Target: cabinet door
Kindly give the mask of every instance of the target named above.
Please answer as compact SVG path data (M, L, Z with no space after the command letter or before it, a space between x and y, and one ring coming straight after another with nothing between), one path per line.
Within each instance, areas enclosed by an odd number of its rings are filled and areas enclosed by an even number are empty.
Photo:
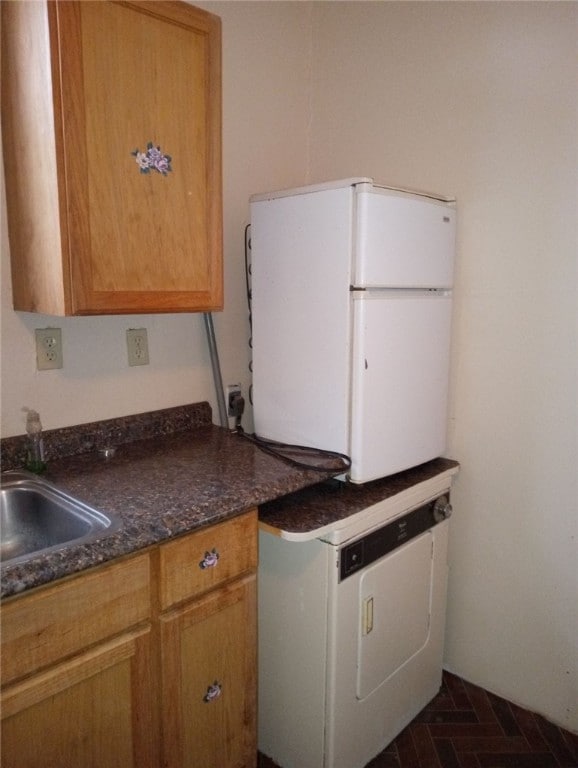
M150 632L148 628L124 635L4 690L2 696L2 765L6 768L62 768L67 765L76 768L140 768L159 764L151 681Z
M181 609L167 614L161 619L163 738L165 750L163 765L173 768L198 768L202 766L218 766L222 768L255 768L256 757L256 579L254 575L228 585Z
M201 311L222 308L221 63L221 30L219 17L182 2L105 2L101 0L2 3L2 125L15 309L61 315Z
M73 313L124 311L171 311L221 308L220 40L220 19L184 4L167 2L124 2L59 2L58 6L65 144L67 155L67 185Z

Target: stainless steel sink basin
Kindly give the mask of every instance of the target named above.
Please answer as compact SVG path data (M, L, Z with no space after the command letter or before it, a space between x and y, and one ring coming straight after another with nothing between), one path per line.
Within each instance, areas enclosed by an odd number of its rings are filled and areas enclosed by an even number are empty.
M118 521L90 507L68 495L47 481L30 473L15 471L2 473L0 491L0 559L3 565L13 564L67 545L87 543L118 528Z

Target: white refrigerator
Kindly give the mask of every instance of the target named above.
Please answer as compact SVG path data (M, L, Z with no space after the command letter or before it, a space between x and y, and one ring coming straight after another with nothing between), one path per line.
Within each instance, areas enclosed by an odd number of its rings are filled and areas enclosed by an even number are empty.
M443 454L446 446L453 275L455 244L455 201L437 195L382 186L367 178L357 178L251 196L251 260L253 401L255 434L272 440L341 452L352 457L347 480L362 483L413 467Z

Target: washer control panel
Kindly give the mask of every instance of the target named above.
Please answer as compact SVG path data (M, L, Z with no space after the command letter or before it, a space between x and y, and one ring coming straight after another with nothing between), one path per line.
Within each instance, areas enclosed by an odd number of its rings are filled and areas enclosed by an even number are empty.
M339 568L339 577L341 581L428 530L451 516L452 510L449 492L433 500L404 514L380 528L351 543L345 545L340 549Z

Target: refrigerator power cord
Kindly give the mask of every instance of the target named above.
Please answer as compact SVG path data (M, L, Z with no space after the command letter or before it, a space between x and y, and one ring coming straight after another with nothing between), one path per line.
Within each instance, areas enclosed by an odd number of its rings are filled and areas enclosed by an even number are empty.
M235 428L231 431L251 442L262 451L301 469L311 470L326 474L328 473L341 474L348 470L351 465L350 457L342 453L305 446L283 443L264 438L254 434L249 434L245 432L241 424L246 402L240 393L236 393L229 402L230 412L235 418ZM333 462L330 466L326 464L322 466L320 462ZM299 459L310 459L308 461Z
M241 426L237 424L236 433L253 444L262 451L301 469L311 470L326 474L328 473L339 474L346 472L351 466L351 458L343 453L299 445L283 443L267 439L254 434L247 434ZM318 463L312 463L308 461L302 461L287 454L301 455L303 458L316 459L321 462L326 461L332 464L322 466Z

